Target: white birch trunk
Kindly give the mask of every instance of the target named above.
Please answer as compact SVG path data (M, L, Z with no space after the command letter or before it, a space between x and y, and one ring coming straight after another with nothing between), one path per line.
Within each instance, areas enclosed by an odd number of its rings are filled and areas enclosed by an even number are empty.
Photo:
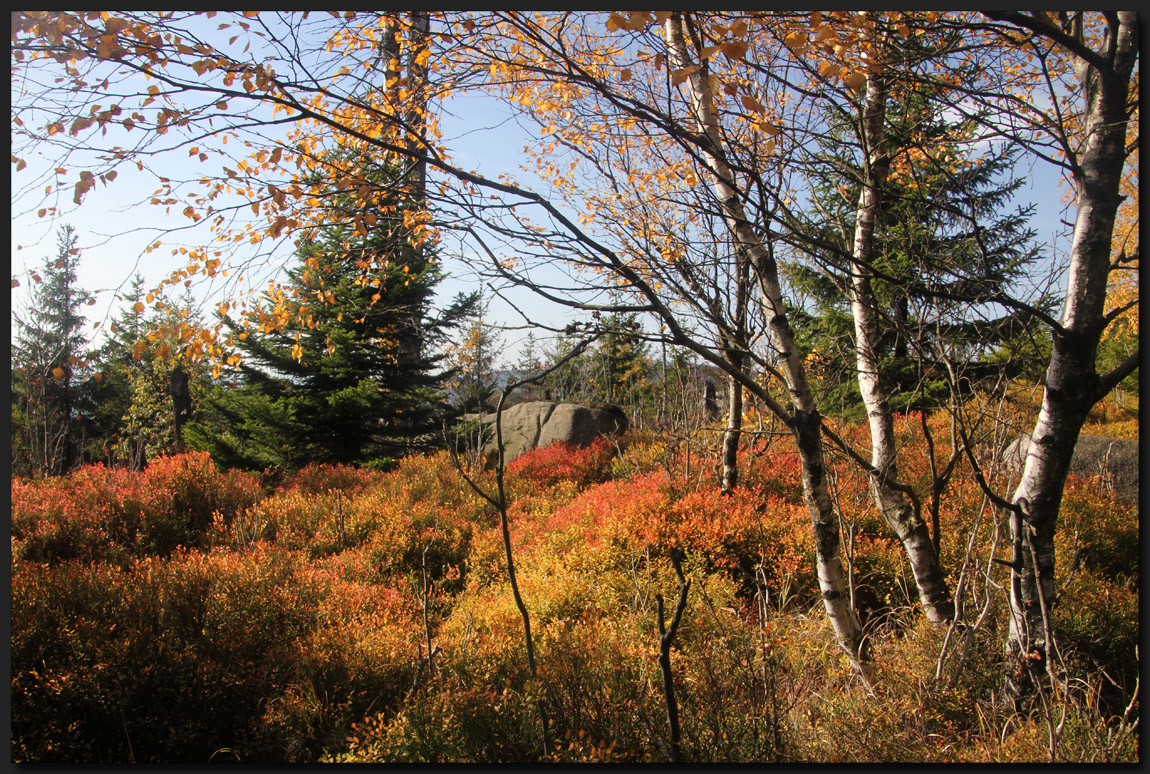
M874 234L880 206L880 193L889 168L884 125L885 117L886 87L881 73L873 73L867 78L862 127L863 148L866 157L863 183L857 205L851 280L851 305L854 324L858 383L867 413L872 449L871 465L882 475L897 481L898 471L892 414L886 389L881 380L878 352L879 328L875 313L876 301L871 284L873 273L870 267L875 257ZM906 494L891 487L879 475L870 477L870 490L876 507L903 544L926 616L933 625L947 624L953 617L953 605L929 531L918 510Z
M817 571L824 607L839 644L853 660L858 661L862 633L860 624L851 606L840 555L839 522L828 491L821 441L821 420L785 312L776 264L762 239L749 222L736 189L734 176L724 159L709 85L702 72L698 70L687 79L698 128L707 138L706 147L700 149L727 227L755 270L765 317L768 321L769 337L784 375L794 413L790 424L798 445L802 467L804 495L810 510L815 541ZM681 16L675 12L664 24L671 61L678 69L690 65Z
M1112 235L1120 196L1120 182L1126 158L1127 102L1131 76L1137 57L1138 13L1117 12L1118 24L1110 30L1110 38L1090 60L1075 53L1077 73L1085 101L1083 120L1085 137L1075 174L1078 203L1061 329L1055 331L1041 409L1035 426L1020 481L1011 499L1021 510L1021 518L1014 520L1016 545L1021 549L1012 596L1008 650L1030 669L1014 673L1024 681L1015 688L1025 693L1030 678L1043 671L1048 653L1049 622L1055 602L1054 537L1071 456L1088 411L1108 391L1096 370L1096 354L1103 327Z

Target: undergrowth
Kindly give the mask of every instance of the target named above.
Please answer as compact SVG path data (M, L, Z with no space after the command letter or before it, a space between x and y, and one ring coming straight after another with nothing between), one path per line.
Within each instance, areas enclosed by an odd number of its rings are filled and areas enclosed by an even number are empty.
M539 670L533 678L526 663L521 622L509 588L497 515L461 479L446 454L409 458L389 473L323 465L304 468L268 494L252 476L217 469L204 454L163 458L139 474L90 466L62 479L12 481L12 759L20 762L265 761L416 762L477 761L641 762L666 760L669 740L658 656L656 594L673 601L679 590L669 555L682 550L691 587L671 654L685 759L692 761L1048 761L1114 761L1138 761L1138 522L1136 506L1116 502L1095 481L1072 479L1066 490L1058 547L1060 688L1022 712L1001 699L1008 577L990 554L1000 520L974 483L960 476L947 491L940 516L942 557L954 589L963 570L963 619L951 631L931 628L921 617L903 553L866 498L865 482L840 461L831 461L855 597L871 652L864 680L832 642L818 596L807 506L798 487L798 455L782 440L740 451L744 485L726 497L660 440L622 446L550 447L519 458L508 466L509 515L520 589L530 611ZM921 424L913 416L899 423L906 477L920 486L928 475ZM936 454L946 454L947 429L935 419ZM539 707L548 718L546 746Z

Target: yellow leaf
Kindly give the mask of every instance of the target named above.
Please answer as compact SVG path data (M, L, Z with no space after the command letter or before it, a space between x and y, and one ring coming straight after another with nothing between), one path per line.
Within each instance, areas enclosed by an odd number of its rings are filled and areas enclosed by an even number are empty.
M135 313L138 314L142 313L145 309L144 303L140 302L136 302L133 308Z
M829 79L838 75L841 70L841 66L837 64L826 61L822 61L819 66L819 70L820 74Z
M700 68L697 64L691 64L685 67L677 69L671 72L672 86L678 86L681 84L695 72Z
M52 374L54 378L59 379L64 376L64 369L60 367L57 367L52 370Z
M795 31L786 36L784 40L785 45L792 49L797 48L805 44L806 40L806 35L798 31Z

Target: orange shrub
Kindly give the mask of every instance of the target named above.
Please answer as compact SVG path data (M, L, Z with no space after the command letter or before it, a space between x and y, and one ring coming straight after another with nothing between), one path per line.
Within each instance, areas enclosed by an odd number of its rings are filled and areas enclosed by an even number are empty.
M346 465L318 464L312 463L289 475L279 488L280 491L299 491L309 494L322 494L332 491L339 490L348 495L353 495L368 487L377 484L388 476L385 472Z
M124 562L133 556L170 553L177 545L197 546L205 545L214 520L230 521L237 512L258 501L263 495L254 476L237 471L219 471L206 452L159 458L143 473L106 469L100 464L83 467L67 476L37 481L12 480L12 533L14 558L25 561L53 562L74 559Z
M303 555L258 543L251 551L199 553L178 549L170 558L147 558L126 570L99 564L17 565L12 582L12 703L13 759L23 761L206 761L221 748L232 748L242 760L313 760L323 747L340 742L352 720L375 708L393 707L414 676L419 632L414 601L395 591L344 579L336 567L311 568Z

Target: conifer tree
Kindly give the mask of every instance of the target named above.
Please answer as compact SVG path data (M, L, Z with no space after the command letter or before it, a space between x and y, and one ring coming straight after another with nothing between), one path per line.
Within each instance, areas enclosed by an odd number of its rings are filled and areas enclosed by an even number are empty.
M80 461L80 435L77 430L76 411L77 369L83 362L85 340L82 330L84 318L79 309L89 296L76 286L80 253L75 228L64 224L57 233L57 252L55 258L46 259L41 276L33 271L34 284L28 309L14 316L17 338L12 354L13 422L14 439L12 461L14 471L26 474L60 475L72 469Z
M215 416L186 427L190 446L208 449L221 463L252 468L295 467L314 462L385 466L406 452L434 444L446 409L439 403L446 374L438 370L442 357L434 353L475 303L475 296L462 294L437 315L429 315L434 288L444 276L430 248L413 248L403 227L382 212L351 212L347 197L337 194L333 200L344 221L324 228L297 250L298 263L288 271L288 291L265 291L259 307L245 320L224 319L242 356L237 379L226 381L210 392L203 408ZM353 224L363 219L377 223L365 236ZM269 323L270 310L284 311ZM381 178L388 170L375 169Z
M461 411L484 413L495 409L493 398L497 390L497 376L496 372L497 354L500 343L498 332L486 321L487 305L476 298L475 304L465 316L461 339L450 351L449 358L455 375L453 381L454 402Z
M636 409L644 407L651 395L648 373L648 361L645 343L638 336L639 326L637 315L612 314L603 317L601 323L604 333L594 350L592 358L597 367L594 394L595 400Z
M989 366L1001 346L1030 357L1015 357L1010 365L1015 376L1041 357L1042 342L1034 339L1035 320L1023 311L990 318L978 307L1031 271L1039 257L1034 230L1027 226L1034 207L1011 207L1011 202L1023 181L1011 174L1016 158L1010 153L966 159L958 171L942 170L940 162L926 163L901 180L887 180L884 206L877 222L874 291L884 329L878 354L893 410L936 407L946 402L950 390L936 365L938 352L946 352L965 372L965 387L973 386L981 372L999 372ZM852 314L844 283L850 283L850 272L839 267L841 255L848 252L856 191L846 192L829 183L815 186L815 199L828 224L818 238L831 250L817 250L814 264L791 264L785 269L793 287L808 299L805 307L793 307L795 329L810 368L819 378L820 401L827 411L857 420L864 412L855 372ZM912 124L919 144L927 133L941 140L954 128L916 114ZM1046 297L1036 306L1048 312L1054 300ZM840 169L844 163L840 154L827 165ZM899 137L895 124L894 142L912 143L908 137Z
M124 308L110 324L108 336L103 343L91 356L92 366L99 379L88 381L85 394L88 411L90 457L94 459L103 459L108 465L123 464L137 470L141 469L145 459L143 438L125 433L126 420L131 411L132 401L131 375L146 365L146 361L136 355L135 347L145 336L147 323L142 304L145 297L144 278L138 273L133 279L128 291L123 295Z

